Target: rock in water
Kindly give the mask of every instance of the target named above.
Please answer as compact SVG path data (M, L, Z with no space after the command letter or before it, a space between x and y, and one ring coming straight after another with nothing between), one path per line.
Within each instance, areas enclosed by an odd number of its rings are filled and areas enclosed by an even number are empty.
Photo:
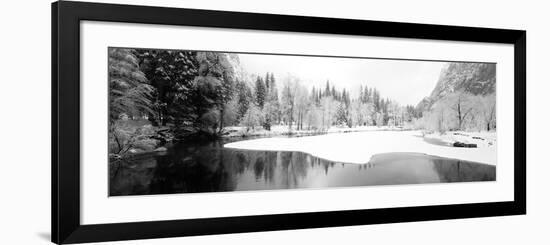
M455 147L460 147L473 148L477 148L477 144L473 144L460 142L454 142L453 145Z
M128 150L128 152L134 154L143 152L143 150L135 148L132 148Z
M159 147L154 150L156 152L163 152L167 151L167 148L165 147Z

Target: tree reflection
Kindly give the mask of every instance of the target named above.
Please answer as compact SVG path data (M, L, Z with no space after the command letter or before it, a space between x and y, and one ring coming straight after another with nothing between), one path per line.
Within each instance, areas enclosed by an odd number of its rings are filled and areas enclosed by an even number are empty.
M164 155L147 155L140 158L112 163L109 170L110 177L109 194L113 196L179 193L212 192L243 190L283 189L313 186L356 186L390 184L407 184L441 182L451 182L495 180L496 167L487 165L429 156L422 154L408 154L396 153L382 154L369 163L356 165L329 161L299 152L252 151L223 148L223 143L211 142L206 144L177 144Z
M449 159L440 159L433 157L432 158L434 168L438 173L442 182L460 182L483 181L492 181L496 179L496 169L494 166L469 162L458 160L454 160L454 163L449 163Z

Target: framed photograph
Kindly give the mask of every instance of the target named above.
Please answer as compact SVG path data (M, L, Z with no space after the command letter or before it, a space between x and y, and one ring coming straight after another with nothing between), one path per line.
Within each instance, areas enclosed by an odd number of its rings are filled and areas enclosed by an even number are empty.
M52 4L52 241L60 244L357 225L526 214L525 120L526 31L515 30L231 12L61 1Z

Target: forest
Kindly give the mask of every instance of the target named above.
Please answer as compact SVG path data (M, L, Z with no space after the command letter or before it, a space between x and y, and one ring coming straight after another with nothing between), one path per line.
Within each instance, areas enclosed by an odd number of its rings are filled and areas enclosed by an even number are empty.
M359 89L351 91L339 87L330 81L323 81L324 87L306 87L300 77L289 74L276 80L274 73L250 74L240 66L238 54L229 53L177 50L108 48L109 60L109 153L118 157L133 153L165 150L164 146L167 142L187 140L206 140L229 136L237 129L242 136L260 131L291 135L298 132L324 133L333 127L344 128L382 127L397 130L421 129L442 133L455 130L486 131L496 130L496 97L494 93L477 94L462 90L452 91L432 101L429 106L400 105L392 99L383 97L375 87L369 87L367 81Z

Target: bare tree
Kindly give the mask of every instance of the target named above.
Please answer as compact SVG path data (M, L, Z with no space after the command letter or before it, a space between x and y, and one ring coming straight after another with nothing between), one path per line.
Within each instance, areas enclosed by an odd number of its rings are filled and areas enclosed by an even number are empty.
M481 126L480 129L483 129L489 131L496 127L496 98L495 94L490 94L485 96L478 96L476 101L476 105L477 110L476 114L480 114L478 116Z
M464 125L466 120L474 108L473 100L473 96L470 94L462 92L456 92L449 95L444 99L443 103L447 104L450 108L453 113L457 123L457 129L460 130L464 129Z
M247 131L252 130L254 130L254 127L260 125L260 124L262 120L262 114L261 110L254 104L252 102L251 104L247 111L241 120L241 124L246 127Z
M288 122L289 130L292 130L292 124L295 118L293 118L296 102L296 94L298 89L299 83L299 78L289 75L285 78L282 93L282 104L284 113Z
M321 99L322 120L322 127L323 129L327 129L331 127L332 125L333 120L335 116L336 108L336 101L330 96L326 96Z
M296 111L297 129L299 130L303 129L304 118L309 108L309 102L308 91L305 87L298 84L296 87L295 96Z

